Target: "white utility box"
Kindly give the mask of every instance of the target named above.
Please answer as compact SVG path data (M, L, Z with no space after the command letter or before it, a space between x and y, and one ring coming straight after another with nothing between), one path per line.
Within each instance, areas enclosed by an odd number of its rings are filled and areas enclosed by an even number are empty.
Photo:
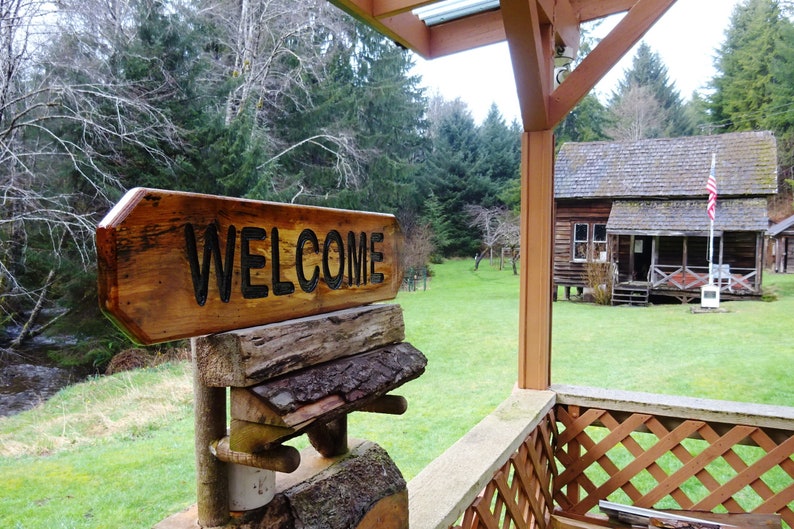
M701 307L706 308L719 308L720 302L720 288L716 285L705 285L701 287Z

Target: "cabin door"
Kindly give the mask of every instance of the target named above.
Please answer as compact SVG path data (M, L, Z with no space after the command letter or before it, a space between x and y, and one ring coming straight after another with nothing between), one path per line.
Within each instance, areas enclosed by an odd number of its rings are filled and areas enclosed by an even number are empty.
M790 273L794 272L794 237L784 237L784 245L785 247L783 259L784 266L783 271L786 273Z
M634 236L633 240L632 257L633 268L632 269L632 279L638 281L648 281L648 277L652 261L652 236Z

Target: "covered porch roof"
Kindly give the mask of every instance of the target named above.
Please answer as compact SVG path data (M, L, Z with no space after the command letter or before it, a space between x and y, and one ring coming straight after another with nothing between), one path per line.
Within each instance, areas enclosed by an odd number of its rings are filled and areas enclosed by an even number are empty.
M329 0L335 5L427 60L507 40L510 51L525 131L551 130L567 114L673 4L675 0ZM577 66L566 81L555 87L554 79L555 57L575 57L579 47L581 23L625 12L623 19Z
M709 231L709 220L706 214L706 200L655 200L636 201L620 200L613 203L607 225L607 232L616 235L708 236ZM767 200L760 198L734 199L718 200L715 223L715 235L720 235L724 232L765 232L768 225L767 208Z

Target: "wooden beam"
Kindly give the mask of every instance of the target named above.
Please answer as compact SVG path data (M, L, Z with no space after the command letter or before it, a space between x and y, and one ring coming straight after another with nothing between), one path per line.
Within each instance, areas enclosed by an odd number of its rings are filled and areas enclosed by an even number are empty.
M401 306L394 304L376 304L337 311L260 326L200 337L196 339L197 362L203 384L214 387L248 387L289 372L326 362L342 357L351 356L391 344L402 342L405 336L404 323Z
M328 0L334 5L341 9L360 21L401 45L412 50L421 56L426 58L430 57L429 40L429 32L427 26L409 11L395 10L393 15L377 18L374 13L374 0Z
M553 131L525 132L522 137L521 184L521 262L520 271L518 387L522 389L546 390L551 382L551 339L552 265L554 233L553 168L554 140Z
M431 58L430 35L429 28L417 17L409 11L392 16L374 20L370 25L379 31L389 36L402 45L410 49L425 58Z
M674 4L676 0L638 0L624 18L618 24L587 56L571 73L568 77L552 94L549 106L549 128L553 127L562 120L595 85L642 37L665 12Z
M433 3L438 0L372 0L372 15L377 18L387 17L411 11Z
M430 52L431 58L435 58L503 41L507 38L500 10L493 10L430 27Z
M584 22L627 11L633 7L637 0L572 0L571 4L578 17L580 22Z
M526 131L537 131L551 129L548 125L548 97L552 89L553 67L553 30L551 25L542 23L540 10L535 0L502 0L501 9L513 67L524 129Z
M553 25L555 34L559 37L558 44L562 44L577 51L580 43L579 19L576 12L569 0L537 0L539 6L543 12L549 24Z

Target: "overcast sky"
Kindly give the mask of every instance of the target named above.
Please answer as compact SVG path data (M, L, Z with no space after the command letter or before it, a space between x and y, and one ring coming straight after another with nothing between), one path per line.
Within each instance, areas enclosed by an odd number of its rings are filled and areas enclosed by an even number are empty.
M670 78L684 99L688 99L692 92L704 88L714 74L713 62L715 51L722 43L734 8L741 0L678 0L643 39L659 54L668 70ZM416 57L416 72L422 76L429 95L439 93L446 99L460 98L467 102L478 123L484 118L492 102L496 102L506 120L518 119L519 112L508 49L505 42L429 61ZM610 94L617 80L623 76L623 71L630 66L635 50L631 49L624 58L595 88L602 100ZM616 16L602 24L598 31L603 34L621 18Z

